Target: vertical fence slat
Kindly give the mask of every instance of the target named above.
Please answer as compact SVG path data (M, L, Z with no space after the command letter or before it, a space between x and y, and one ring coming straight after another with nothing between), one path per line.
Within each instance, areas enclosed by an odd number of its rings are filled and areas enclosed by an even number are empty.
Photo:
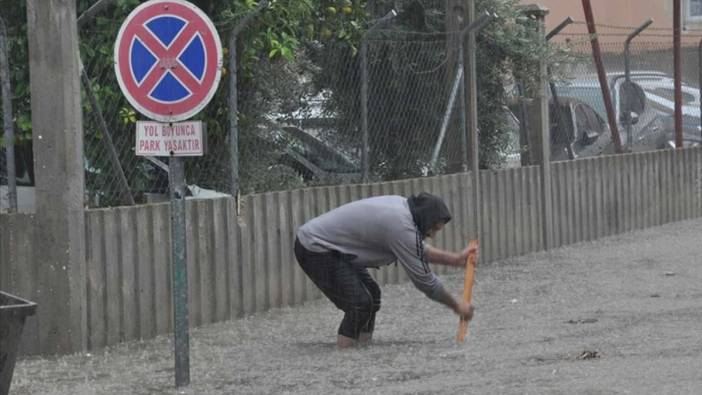
M186 258L189 304L189 323L191 328L202 324L202 317L201 290L199 264L198 243L200 231L197 220L199 214L197 205L192 201L186 201Z
M673 203L674 201L673 210L673 220L676 221L680 220L681 216L681 203L682 199L681 186L681 170L678 164L678 160L680 156L680 150L676 149L677 150L673 150L671 161L674 196Z
M531 177L532 166L523 168L522 177L522 189L525 198L524 207L524 213L522 216L522 228L524 232L524 244L526 251L531 252L538 251L535 240L537 236L536 223L537 219L534 214L534 208L537 204L531 191L534 183Z
M497 192L497 187L495 177L495 173L489 170L485 172L485 197L483 201L486 203L487 213L485 213L485 218L487 219L488 241L488 246L490 249L490 260L493 261L499 259L499 246L497 238L497 199L492 198Z
M460 240L459 245L461 249L465 248L470 240L478 238L478 235L473 234L473 227L472 225L475 220L472 208L472 191L470 183L469 173L461 173L459 178L460 186L460 192L459 192L461 204L460 205L461 214L460 221L461 221L460 226L461 232L459 240Z
M602 230L600 237L609 236L611 233L611 224L614 213L611 206L611 171L613 171L612 167L611 158L607 156L600 162L601 166L602 184L602 188L601 192L602 200L601 212Z
M635 229L640 229L644 227L644 204L645 194L643 178L645 172L643 160L643 156L641 154L637 154L634 161L635 171L635 192L636 196L635 201L635 221L634 223Z
M594 161L591 157L587 159L583 160L583 189L584 187L583 200L584 204L582 217L584 228L584 240L588 241L594 239L595 228L594 225L596 222L594 206L594 184L593 180L595 175L594 170Z
M450 202L449 206L452 214L452 219L450 223L450 229L449 246L451 251L460 251L462 248L462 235L461 220L460 216L462 215L461 208L461 199L460 174L453 174L448 177L447 182L448 198ZM453 269L449 268L450 273L454 271Z
M635 158L635 154L627 154L624 158L624 173L623 175L625 180L626 194L624 197L625 201L625 218L626 216L625 225L625 232L631 232L634 228L634 224L635 192L635 176L633 162Z
M595 221L594 226L595 230L593 239L601 237L604 233L603 215L604 210L603 187L604 183L603 176L603 171L602 160L601 159L593 161L593 181Z
M535 208L535 221L537 241L537 250L543 250L545 244L544 233L547 229L544 220L545 216L544 212L542 192L544 180L542 178L542 172L539 166L533 166L532 168L533 178L538 181L532 184L534 189L532 192L536 203Z
M267 238L265 226L265 199L264 195L254 195L252 199L253 205L252 209L253 213L253 233L254 261L253 261L255 277L255 312L265 311L270 306L269 302L268 281L269 270L266 259L266 250Z
M564 216L562 212L564 205L562 201L563 193L564 189L561 180L562 166L558 161L552 165L551 177L552 175L552 181L551 186L552 190L551 194L554 214L552 219L553 221L553 246L556 247L562 245L563 241L562 221Z
M227 265L227 252L230 247L227 241L227 234L228 236L226 221L227 215L227 200L223 199L217 199L213 201L213 215L212 219L213 237L213 251L214 275L213 279L214 283L214 303L215 307L214 312L214 317L215 321L223 321L229 318L229 313L230 309L228 291L228 279L230 278L229 269L229 265Z
M93 350L106 345L106 307L105 303L106 299L105 288L106 283L105 272L105 256L103 240L103 210L96 210L86 212L86 222L88 225L88 230L85 234L89 237L88 244L87 268L88 282L88 347ZM140 322L144 321L146 317L140 316Z
M226 199L226 211L227 243L227 265L229 275L227 281L229 292L229 304L230 308L229 313L230 318L240 317L243 313L243 298L242 275L243 261L241 255L241 234L239 226L239 216L237 212L237 201L233 198Z
M605 167L607 181L605 190L606 196L606 208L607 230L606 235L608 236L616 233L617 221L616 182L615 176L616 168L616 158L613 156L609 156L605 159L607 164Z
M672 213L671 207L672 187L671 178L672 178L670 162L671 156L671 150L664 150L662 153L663 159L661 162L661 190L660 192L662 207L661 223L664 224L670 222L672 218L671 211Z
M695 168L693 160L692 161L694 152L692 149L686 149L684 154L683 163L686 173L686 180L685 184L686 188L685 194L686 198L686 212L685 219L689 219L694 218L694 180Z
M303 202L303 223L308 221L316 216L315 193L315 189L305 189L302 196ZM305 276L305 300L311 300L317 298L319 294L318 288L316 286L309 278Z
M572 169L571 174L573 175L574 195L573 220L575 233L573 242L581 242L585 239L584 234L584 227L582 214L584 198L584 172L583 170L585 163L584 161L574 161L571 167Z
M507 237L507 257L517 256L519 249L517 243L516 236L517 232L516 228L517 204L519 197L516 195L517 191L516 182L518 169L513 168L506 171L506 197L507 217L505 233Z
M455 251L458 249L457 236L459 232L457 225L460 222L455 219L458 215L457 204L457 191L456 184L457 174L451 174L453 175L444 176L442 180L442 193L444 196L445 200L453 219L446 227L447 231L445 235L447 251Z
M565 187L563 181L563 166L562 162L555 162L552 167L552 191L553 211L555 215L553 219L554 243L554 248L565 244L565 237L564 226L565 216L564 212L566 204L565 203Z
M691 204L691 186L692 182L691 175L692 171L691 166L685 164L689 163L690 148L685 148L687 149L682 150L680 157L679 164L683 172L682 183L683 202L683 206L682 219L685 220L691 218L691 212L690 208Z
M280 246L279 210L280 202L279 197L280 193L275 192L265 194L266 218L265 224L266 228L266 256L268 271L268 289L269 307L280 307L282 303L282 272Z
M568 161L563 163L562 172L563 187L565 188L565 205L563 209L564 215L564 229L565 237L564 244L567 245L572 244L574 240L573 201L574 201L573 178L573 169L572 162Z
M627 214L628 198L627 194L628 190L628 176L625 172L627 159L627 155L620 155L615 157L617 164L615 173L617 186L615 198L617 202L618 223L617 234L621 234L627 231Z
M112 345L118 343L121 339L122 324L121 319L121 302L119 263L119 228L117 216L115 209L109 209L104 211L104 224L105 252L106 274L106 289L107 299L106 303L107 319L106 329L107 335L107 345Z
M565 211L566 219L565 217L566 233L566 242L568 245L572 244L576 241L575 232L575 228L576 224L574 220L575 206L575 187L574 183L575 181L574 162L568 161L563 163L563 174L564 184L566 188L566 204Z
M197 268L199 275L199 280L201 311L201 324L210 323L213 321L214 312L213 261L212 235L211 228L213 212L212 207L212 199L196 199L197 215Z
M632 203L630 211L631 219L630 230L634 230L639 229L639 223L640 219L639 214L641 205L642 193L639 180L640 180L641 169L639 167L639 159L640 155L636 154L632 154L629 158L630 170L630 181L632 195L631 200Z
M628 159L630 175L630 192L631 192L629 212L630 218L630 232L639 229L637 225L641 194L639 187L638 177L640 169L638 169L638 154L630 154Z
M291 200L291 210L292 232L295 236L299 227L304 223L303 200L304 195L302 190L296 190L291 192L290 196ZM299 304L305 299L306 275L299 265L296 259L292 262L293 268L293 276L294 280L293 285L293 297L294 303Z
M662 193L664 189L665 175L665 165L664 167L665 152L660 151L650 154L656 159L655 164L655 187L656 219L656 225L661 225L665 223L665 211L664 207L665 203Z
M36 300L39 285L38 280L38 272L41 267L40 263L36 262L34 256L35 247L34 240L35 224L34 215L20 214L11 214L7 216L8 220L7 227L0 226L0 239L7 238L5 246L0 248L0 261L7 271L0 269L2 278L7 274L8 287L0 288L21 297L31 300ZM17 351L21 355L26 353L35 354L40 353L39 334L39 320L37 315L27 317L23 327L21 341ZM7 250L10 255L1 255ZM0 279L1 283L6 281Z
M524 234L522 218L523 216L525 198L523 193L522 182L523 168L515 168L510 181L512 184L514 200L513 201L513 231L512 229L514 248L514 254L517 256L524 254L525 250L524 243Z
M293 290L294 288L294 281L293 270L296 263L293 250L294 235L291 228L291 195L290 191L280 192L279 199L278 216L280 243L280 256L281 294L280 305L285 306L293 304L294 298Z
M496 259L499 260L505 258L506 254L505 233L504 234L506 215L506 206L504 184L504 178L505 172L501 170L493 171L493 180L494 184L492 189L493 193L492 198L496 203L492 214L496 220L494 223L493 233L496 247L495 254Z
M256 279L254 255L255 246L254 245L254 229L253 196L245 196L244 201L243 211L244 221L240 226L241 244L242 284L242 292L243 310L244 314L250 314L256 311Z
M150 303L154 305L147 307L149 312L154 311L155 323L150 320L147 325L155 325L155 329L150 327L149 331L158 334L171 332L173 324L172 283L170 254L171 250L170 225L170 209L168 204L161 204L148 208L153 225L148 227L153 233L153 242L150 246L153 250L153 259L144 264L148 266L148 273L147 277L150 284L153 284L153 291L150 295Z
M123 304L122 314L124 325L124 340L130 340L138 338L138 320L136 296L135 238L135 233L133 230L135 225L134 211L130 208L119 208L117 211L119 219L119 228L121 244L121 255L120 264L122 276L121 289Z
M656 193L658 182L657 173L657 169L654 156L649 151L643 154L646 171L644 180L644 184L646 191L646 198L645 202L646 212L646 226L651 227L657 225L657 218L656 209L657 205L656 200Z
M142 206L137 208L136 221L137 247L139 249L138 260L138 287L139 309L139 330L141 339L147 339L152 337L156 334L155 331L154 318L158 309L155 308L154 297L154 254L159 248L155 247L160 236L156 230L154 232L152 215L153 211L152 206Z

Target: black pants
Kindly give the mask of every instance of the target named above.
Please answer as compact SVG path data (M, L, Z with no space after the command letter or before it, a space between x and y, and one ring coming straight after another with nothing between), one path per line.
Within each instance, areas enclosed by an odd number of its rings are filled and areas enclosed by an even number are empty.
M338 252L319 253L306 250L297 239L295 245L295 254L299 264L307 275L323 293L337 308L344 311L345 315L338 330L338 334L357 340L361 332L371 333L374 329L375 316L380 307L381 292L378 285L369 274L366 268L356 266L350 263Z

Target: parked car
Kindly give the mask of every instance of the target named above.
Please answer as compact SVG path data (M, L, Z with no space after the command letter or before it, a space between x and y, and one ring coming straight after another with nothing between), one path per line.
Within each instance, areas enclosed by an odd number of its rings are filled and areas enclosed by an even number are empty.
M358 182L361 178L360 164L348 156L298 127L292 126L281 126L279 130L279 138L283 139L287 148L281 157L280 163L292 167L306 180L316 179L325 182Z
M630 83L626 81L624 73L616 72L607 74L622 144L630 150L637 151L674 147L674 80L664 73L656 72L633 72L630 76ZM597 75L586 75L577 78L566 84L557 85L556 89L559 99L569 100L574 98L590 106L602 120L608 119ZM684 146L696 146L702 143L700 133L699 90L683 84ZM590 151L580 154L594 155L614 150L610 132L608 127Z

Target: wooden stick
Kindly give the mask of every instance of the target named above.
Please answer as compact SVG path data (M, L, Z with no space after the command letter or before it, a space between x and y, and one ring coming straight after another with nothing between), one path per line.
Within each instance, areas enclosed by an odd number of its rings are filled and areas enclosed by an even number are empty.
M464 282L464 287L463 298L466 302L470 303L472 299L472 291L474 280L474 273L477 262L479 244L478 240L471 240L469 243L469 253L466 262L466 268ZM457 337L457 342L463 342L467 332L468 324L467 320L460 319Z

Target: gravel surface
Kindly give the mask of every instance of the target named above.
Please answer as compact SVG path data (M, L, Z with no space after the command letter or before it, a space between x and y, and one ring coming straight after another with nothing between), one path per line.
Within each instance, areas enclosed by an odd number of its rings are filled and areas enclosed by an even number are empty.
M702 220L693 220L479 266L473 295L477 311L465 344L455 343L457 319L450 311L430 301L409 284L383 286L383 306L378 315L374 344L363 349L337 350L334 345L336 329L342 315L326 299L291 308L278 309L242 319L213 325L191 331L191 386L181 391L175 391L171 338L163 336L151 341L127 343L92 354L78 354L57 358L29 358L17 362L11 394L256 394L405 393L438 394L458 393L501 394L702 394ZM462 291L462 275L443 276L447 287L458 294Z

